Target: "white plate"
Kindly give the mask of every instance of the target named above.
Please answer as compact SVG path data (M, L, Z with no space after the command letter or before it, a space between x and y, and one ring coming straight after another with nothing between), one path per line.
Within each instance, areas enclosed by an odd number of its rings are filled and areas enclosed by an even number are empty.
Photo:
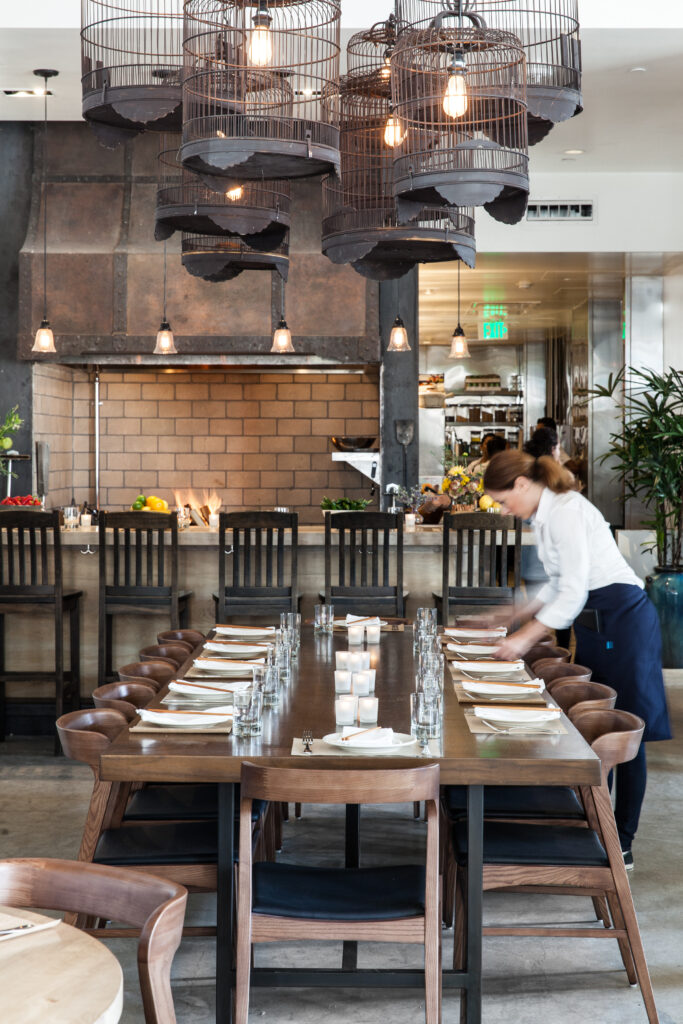
M353 626L358 625L363 625L364 627L369 624L365 621L362 621L347 623L345 619L334 619L334 626L348 628L349 625ZM369 623L370 626L375 625L385 626L388 624L386 620L379 620L379 623Z
M455 639L488 639L501 638L507 635L507 627L493 627L480 629L472 628L444 628L444 634Z
M175 728L195 727L210 724L220 724L232 720L233 714L233 707L220 707L212 709L211 715L205 712L170 713L154 712L143 709L139 711L140 717L145 723Z
M460 654L481 655L494 654L497 649L497 645L462 644L448 643L446 646L448 651L454 652Z
M540 709L522 708L514 709L474 706L474 715L483 720L502 725L533 725L559 721L560 717L559 709L548 708Z
M236 625L217 625L213 628L217 634L232 638L241 638L255 640L259 640L269 638L274 638L276 630L275 626L252 627Z
M256 657L261 656L265 656L269 648L267 645L258 645L232 642L222 643L219 641L206 641L203 648L207 651L221 654L228 659L239 659L248 656Z
M532 695L543 693L543 689L533 685L525 686L508 686L488 680L481 681L462 681L461 684L464 691L473 697L495 700L512 700L525 699Z
M466 672L472 674L496 676L522 672L525 672L525 666L523 661L509 661L482 660L478 661L458 661L450 663L456 670Z
M209 672L217 672L227 676L242 676L252 673L254 664L264 664L266 659L260 658L250 661L240 661L228 659L215 659L198 657L194 662L194 667Z
M369 745L365 747L358 745L351 746L346 742L342 742L342 734L338 733L329 734L323 737L323 741L329 745L343 749L350 752L366 751L369 752L390 752L394 750L406 747L417 742L415 737L405 734L395 732L392 737L392 741L388 746Z
M215 682L204 686L200 683L193 683L189 681L179 680L169 682L169 692L174 692L199 697L205 696L213 698L220 698L220 693L230 694L237 691L249 688L251 684L249 680L236 681L232 683Z

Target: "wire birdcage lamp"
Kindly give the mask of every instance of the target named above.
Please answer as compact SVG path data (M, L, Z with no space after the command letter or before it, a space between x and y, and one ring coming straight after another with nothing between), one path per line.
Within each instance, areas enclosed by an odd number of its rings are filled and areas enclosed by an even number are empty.
M160 240L168 238L177 230L204 235L240 236L250 248L266 251L277 247L284 241L290 226L290 191L288 182L249 182L217 192L207 187L202 181L182 167L178 159L179 134L163 138L159 156L160 177L155 214L155 239Z
M393 189L393 168L394 150L387 140L392 117L390 57L396 43L395 22L392 18L352 37L347 48L347 75L340 81L340 132L341 178L330 176L323 181L323 203L322 250L333 263L350 263L356 271L364 276L380 280L400 277L419 262L447 261L460 258L473 267L475 259L474 223L472 211L424 206L409 224L399 223Z
M181 126L182 78L182 0L82 0L81 56L82 62L82 112L101 142L112 147L143 130L166 131Z
M451 10L441 11L426 28L408 29L400 33L391 61L392 94L400 141L394 148L394 191L398 199L398 211L402 223L416 217L424 204L452 207L483 206L497 221L516 223L524 217L529 191L525 59L519 39L511 34L483 27L475 14L460 15Z
M519 38L526 55L528 118L528 143L532 146L545 137L554 125L580 113L582 109L581 82L581 49L577 0L471 0L450 0L447 7L458 14L462 2L463 13L470 12L479 16L488 28L508 32ZM396 0L400 24L416 28L425 28L444 7L443 0Z
M244 241L238 237L220 237L183 233L181 263L191 275L212 282L221 282L233 279L246 270L276 271L285 282L287 280L289 264L289 241L288 237L278 246L268 251L259 251L246 245Z
M191 171L220 178L233 186L248 180L307 177L336 170L339 165L338 105L336 95L339 73L340 0L185 0L182 163Z

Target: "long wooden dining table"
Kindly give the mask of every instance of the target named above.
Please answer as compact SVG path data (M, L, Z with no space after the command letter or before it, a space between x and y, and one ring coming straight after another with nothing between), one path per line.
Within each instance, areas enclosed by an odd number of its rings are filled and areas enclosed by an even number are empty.
M216 1024L231 1024L234 979L232 925L235 901L233 863L235 848L235 789L243 760L275 766L305 768L402 768L424 763L415 745L415 757L345 752L343 756L302 756L292 755L292 740L310 728L317 739L335 731L334 694L335 650L348 648L345 629L328 636L314 636L311 626L304 626L298 660L277 708L264 710L263 735L250 738L177 732L137 733L124 729L101 758L101 776L108 781L218 782L218 820ZM564 734L474 735L470 731L446 669L441 739L430 743L430 760L439 762L442 783L468 787L468 938L465 970L443 970L443 988L460 988L465 999L467 1024L481 1022L483 823L483 786L488 785L594 785L600 782L600 761L564 715ZM410 734L410 693L415 689L412 627L395 624L381 634L380 644L370 646L371 667L375 669L380 724ZM363 970L357 966L354 950L345 951L341 969L277 968L256 967L252 972L254 986L283 987L288 986L423 987L424 972L413 969ZM358 812L347 808L347 864L351 867L358 856ZM197 650L178 671L179 679L190 666ZM166 693L163 689L149 705L157 706Z

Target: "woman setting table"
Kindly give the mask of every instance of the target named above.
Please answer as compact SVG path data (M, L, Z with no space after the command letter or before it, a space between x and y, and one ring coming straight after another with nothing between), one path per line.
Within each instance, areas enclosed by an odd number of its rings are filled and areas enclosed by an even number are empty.
M644 592L643 585L621 555L604 518L596 508L574 489L574 478L550 456L536 458L525 452L508 451L494 456L484 473L484 488L501 506L503 512L533 521L540 559L549 578L532 602L514 612L514 621L524 623L499 644L498 656L508 659L522 656L548 629L567 629L573 622L576 638L576 661L591 668L595 680L612 686L618 694L616 707L642 717L646 721L645 741L672 738L661 669L661 635L656 611ZM619 767L615 814L622 850L627 867L633 864L631 845L636 832L646 787L646 750L642 744L635 759Z

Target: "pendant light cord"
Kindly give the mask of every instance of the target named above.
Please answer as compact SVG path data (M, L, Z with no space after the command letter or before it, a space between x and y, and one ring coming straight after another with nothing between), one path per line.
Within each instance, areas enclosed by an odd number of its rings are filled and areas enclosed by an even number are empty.
M461 260L458 260L458 318L458 326L460 326L461 320L461 305L460 282L461 264Z
M281 278L281 319L285 321L285 283L283 278Z
M43 257L43 320L47 320L47 211L48 205L47 190L46 186L47 182L47 158L48 152L47 129L47 94L48 78L45 76L44 109L43 154Z
M163 322L167 323L167 314L166 310L167 302L167 242L164 238L164 254L163 277Z

